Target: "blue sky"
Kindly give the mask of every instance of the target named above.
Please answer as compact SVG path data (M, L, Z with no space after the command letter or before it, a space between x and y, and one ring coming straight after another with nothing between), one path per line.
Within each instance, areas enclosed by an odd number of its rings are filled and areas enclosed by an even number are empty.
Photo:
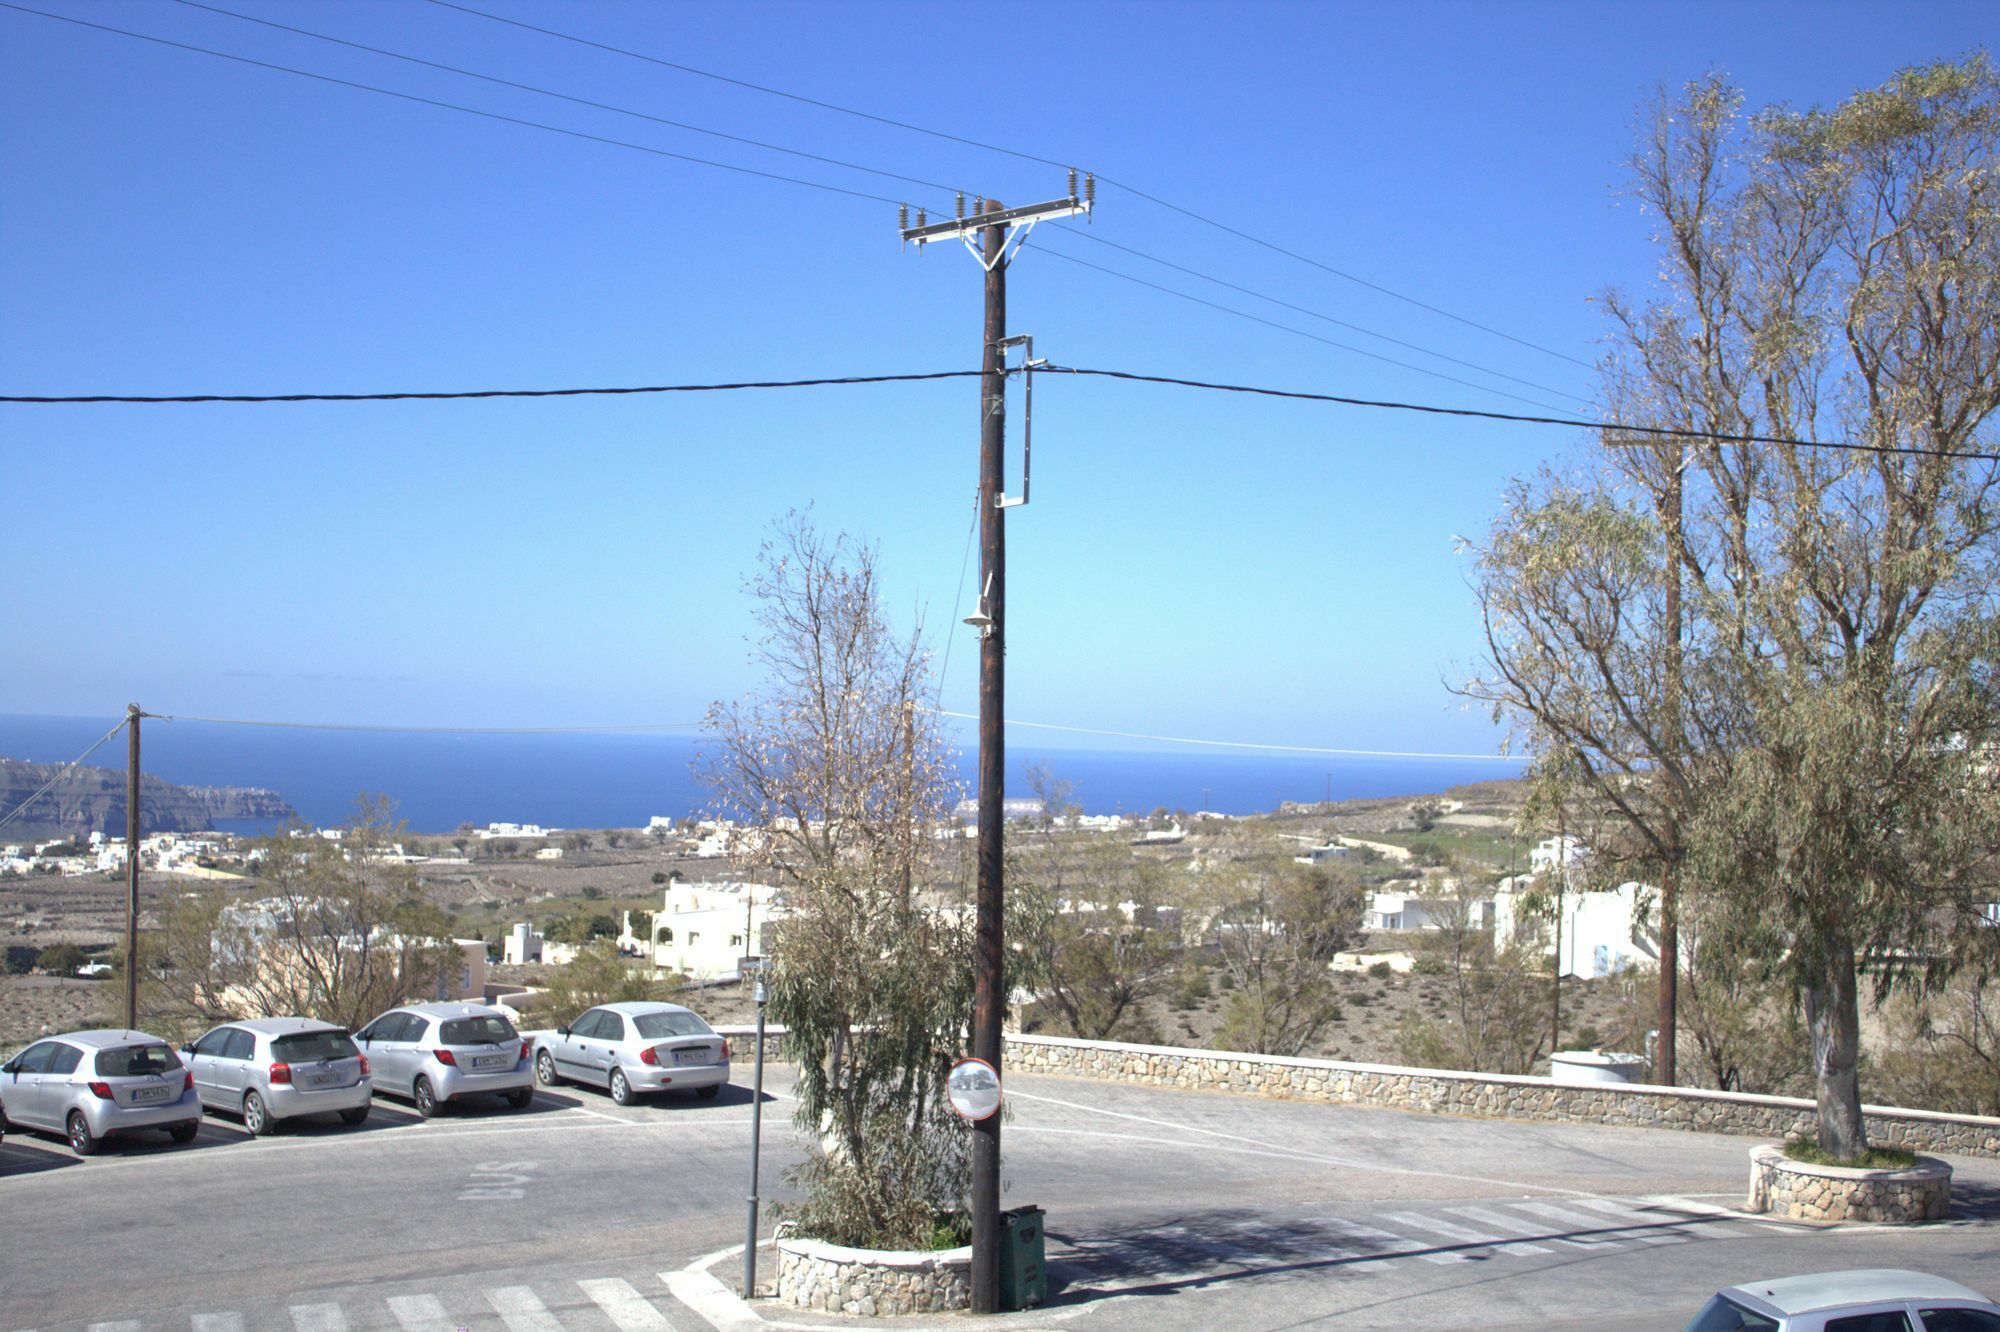
M637 398L301 406L0 407L0 491L8 499L0 712L116 715L128 701L179 714L428 725L588 725L687 720L751 686L743 580L771 518L794 506L879 543L892 608L953 635L943 704L973 710L976 654L957 616L977 457L976 387L944 384ZM963 251L898 252L894 208L410 103L0 9L0 384L7 393L361 391L678 383L975 368L980 274ZM1909 63L1962 54L1993 37L1992 9L1978 4L509 4L481 7L609 44L1088 168L1343 270L1587 363L1604 329L1592 296L1649 282L1648 222L1620 192L1637 109L1656 87L1726 70L1756 104L1830 102ZM1009 714L1069 726L1314 746L1491 752L1498 733L1445 690L1477 658L1479 626L1453 536L1485 531L1507 478L1572 456L1579 434L1086 380L1038 381L1034 504L1010 514ZM1010 326L1057 363L1503 410L1577 412L1594 387L1587 367L1473 329L1105 187L1088 233L1539 387L1456 366L1043 227L1010 274ZM1063 192L1055 169L850 118L412 0L278 5L226 0L223 7L389 50L1024 203ZM938 207L943 195L418 67L163 0L36 0L35 8L362 83ZM1429 376L1218 312L1063 260L1065 254L1477 384Z

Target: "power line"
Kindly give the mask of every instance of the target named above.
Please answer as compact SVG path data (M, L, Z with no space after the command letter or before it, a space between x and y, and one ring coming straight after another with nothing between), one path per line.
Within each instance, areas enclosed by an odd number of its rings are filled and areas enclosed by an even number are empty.
M64 765L42 786L0 819L0 827L6 826L43 796L98 749L124 729L128 719L120 721L75 759Z
M492 727L408 726L331 722L326 723L222 718L145 713L146 718L163 721L262 728L369 733L454 735L531 735L640 733L700 729L701 722L641 723L594 726Z
M615 387L354 393L300 393L267 395L229 394L135 395L102 394L65 396L0 395L0 403L53 405L112 404L168 405L213 403L246 404L574 397L732 391L915 382L979 376L980 370L864 376L827 377L795 380Z
M432 4L491 21L824 110L1038 164L1067 169L1075 164L860 110L494 14L449 0L428 0ZM1596 369L1589 362L1458 314L1331 265L1097 172L1098 181L1162 208L1357 285L1476 330L1587 369Z
M1112 738L1131 739L1196 746L1366 758L1483 761L1511 763L1526 762L1523 758L1506 755L1367 750L1363 749L1220 740L1129 732L1022 720L1009 717L1005 725ZM979 720L975 714L935 708L938 715L967 720Z
M890 205L905 201L867 192L700 157L529 120L269 62L36 9L6 0L0 0L2 8L246 65L499 122L778 182Z
M1061 252L1044 248L1041 252L1051 257L1149 288L1162 293L1351 353L1482 392L1554 410L1561 410L1553 404L1485 385L1408 362L1225 305Z
M860 164L577 96L341 38L191 0L175 0L184 6L453 74L662 125L935 190L949 194L960 191L955 187Z

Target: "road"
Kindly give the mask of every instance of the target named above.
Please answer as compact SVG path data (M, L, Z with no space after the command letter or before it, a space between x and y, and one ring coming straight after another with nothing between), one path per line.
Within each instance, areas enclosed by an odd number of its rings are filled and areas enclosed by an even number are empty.
M1760 1276L1858 1266L1911 1266L1985 1286L2000 1284L2000 1162L1957 1159L1960 1219L1920 1229L1820 1228L1737 1216L1752 1140L1660 1131L1448 1118L1021 1076L1009 1082L1005 1204L1036 1203L1048 1210L1050 1306L990 1320L997 1327L1153 1332L1304 1328L1677 1328L1715 1287ZM386 1098L362 1129L310 1125L257 1141L215 1116L189 1148L150 1137L80 1162L58 1140L10 1133L0 1154L0 1328L324 1332L363 1328L750 1332L767 1324L849 1326L849 1321L736 1301L748 1166L749 1096L739 1086L712 1103L683 1098L619 1109L592 1092L542 1090L527 1111L474 1107L428 1123ZM765 1197L783 1196L779 1173L800 1156L789 1126L788 1076L778 1068L767 1082ZM767 1286L776 1267L766 1247L760 1273Z

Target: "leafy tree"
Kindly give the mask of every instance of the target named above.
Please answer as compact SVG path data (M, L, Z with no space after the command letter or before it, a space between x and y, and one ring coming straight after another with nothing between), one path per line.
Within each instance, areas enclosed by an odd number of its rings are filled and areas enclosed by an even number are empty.
M1610 437L1605 457L1583 476L1516 488L1478 564L1492 669L1467 688L1515 720L1532 750L1565 760L1593 801L1625 833L1622 853L1688 879L1736 950L1779 963L1803 1010L1814 1065L1820 1148L1845 1160L1866 1149L1857 1065L1862 974L1886 990L1940 984L1989 882L2000 831L1994 772L1996 662L2000 664L2000 472L1963 454L1993 451L1992 413L2000 401L2000 212L1994 205L2000 86L1985 56L1909 70L1830 109L1743 116L1737 91L1712 78L1657 106L1634 164L1637 195L1659 219L1663 291L1649 303L1609 297L1617 345L1606 363L1606 410L1621 421L1712 435L1834 436L1882 451Z
M1318 1037L1340 1010L1329 964L1360 933L1366 896L1356 877L1344 866L1300 866L1288 863L1275 870L1244 870L1221 881L1212 928L1231 993L1224 1010L1221 1038L1227 1049L1296 1056Z
M771 1016L788 1027L788 1046L799 1065L797 1122L814 1147L792 1177L806 1196L792 1212L802 1232L838 1243L894 1248L924 1246L942 1219L962 1210L969 1181L968 1138L949 1105L944 1081L951 1061L963 1048L971 1019L971 940L967 912L943 910L921 859L950 803L949 766L931 714L927 657L917 633L899 639L883 617L872 549L819 534L805 517L793 513L778 524L749 583L762 633L754 657L766 680L758 693L710 708L706 728L715 739L696 760L718 806L757 831L733 848L738 865L783 886L788 912L771 923Z
M1015 911L1007 937L1025 954L1020 978L1035 976L1035 988L1066 1034L1085 1038L1150 1040L1157 1036L1143 1022L1140 1005L1167 985L1179 946L1178 912L1166 904L1159 865L1136 861L1130 848L1117 841L1047 836L1032 851L1009 856L1009 904Z
M89 957L79 945L65 942L49 946L41 951L37 964L47 973L60 976L74 976L79 969L88 963Z
M612 941L598 940L583 948L572 961L555 969L546 982L538 1008L552 1024L566 1025L589 1008L610 1002L668 1000L684 981L681 977L656 977L650 966L636 965L621 956Z
M1449 1013L1439 1022L1412 1011L1397 1035L1400 1057L1417 1066L1516 1074L1529 1072L1548 1047L1549 1029L1545 1016L1549 980L1543 972L1539 950L1524 940L1505 949L1495 949L1491 930L1480 919L1479 906L1491 896L1492 887L1461 865L1443 881L1439 897L1425 899L1425 909L1435 925L1417 943L1423 957L1436 964L1425 971L1446 977Z
M7 945L4 950L4 970L7 975L24 975L34 970L39 962L41 950L31 945Z

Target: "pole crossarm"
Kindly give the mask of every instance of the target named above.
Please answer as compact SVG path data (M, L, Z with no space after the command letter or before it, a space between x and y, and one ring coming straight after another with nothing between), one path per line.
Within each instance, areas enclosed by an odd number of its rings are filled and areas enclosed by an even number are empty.
M918 225L900 229L902 241L923 245L937 240L970 239L987 227L1000 226L1012 228L1050 218L1061 218L1090 214L1093 206L1091 202L1073 196L1068 198L1032 205L999 209L936 223L927 223L920 211Z

